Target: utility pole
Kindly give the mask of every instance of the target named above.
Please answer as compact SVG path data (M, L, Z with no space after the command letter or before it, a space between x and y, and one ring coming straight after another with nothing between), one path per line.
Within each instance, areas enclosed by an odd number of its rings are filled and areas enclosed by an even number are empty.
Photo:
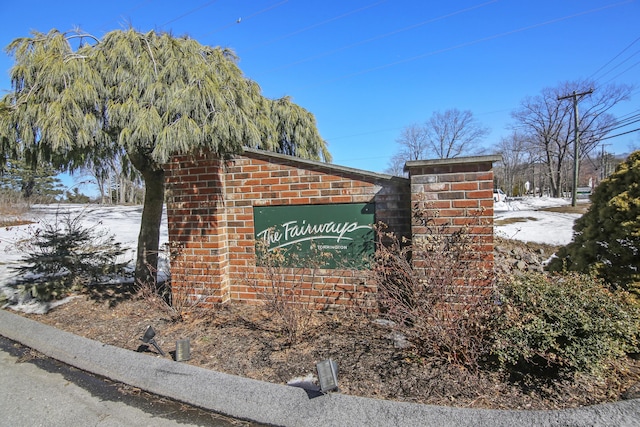
M601 180L604 180L607 176L607 161L605 156L606 154L605 150L605 146L608 146L612 144L609 144L601 143L601 149L602 151L601 155L602 167L601 176Z
M570 98L573 98L574 116L574 164L573 177L572 200L572 206L576 206L579 169L579 132L578 101L578 97L581 96L593 93L593 89L580 93L572 92L572 94L561 97L558 97L558 100L562 100Z

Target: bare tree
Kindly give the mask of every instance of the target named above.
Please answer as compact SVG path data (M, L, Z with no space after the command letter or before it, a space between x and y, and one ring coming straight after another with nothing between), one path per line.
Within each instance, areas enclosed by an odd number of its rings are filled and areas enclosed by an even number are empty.
M405 160L417 160L424 159L428 149L428 143L426 129L416 124L413 124L403 129L400 137L396 142L402 146L401 152Z
M444 112L434 112L429 120L422 125L414 124L408 126L403 129L400 136L395 142L401 147L396 154L390 159L388 167L385 172L401 176L404 162L432 158L451 158L466 154L471 154L478 151L479 145L484 137L488 134L489 130L477 122L470 111L460 111L456 109L451 109Z
M400 147L399 151L391 158L385 171L390 174L400 176L404 174L403 168L406 161L424 159L427 154L428 150L427 138L425 129L419 125L415 123L404 128L396 142Z
M496 179L500 182L503 189L510 195L520 195L523 191L528 177L527 173L533 162L534 158L532 154L529 140L523 135L515 131L510 136L502 138L499 143L495 146L495 151L502 155L502 162L496 169Z
M384 172L391 175L400 176L405 176L404 167L405 163L407 160L402 153L397 153L392 156L388 163L388 165Z
M489 129L483 126L474 118L472 112L467 110L463 111L455 109L450 109L443 113L438 111L433 113L430 119L426 122L425 126L428 142L428 150L434 157L443 159L458 157L464 154L471 154L477 150L483 138L489 133Z
M111 153L99 163L93 163L82 169L89 175L92 176L100 193L100 202L103 204L138 204L143 202L144 186L140 175L134 167L132 166L123 150L119 150Z
M572 103L557 98L573 92L582 93L593 87L593 82L583 81L581 82L567 82L556 87L543 89L540 95L526 98L512 115L515 121L515 128L527 137L542 157L548 173L551 192L554 197L560 197L568 163L573 159L574 134L573 129L573 116L574 112ZM579 118L580 148L579 157L583 157L592 151L603 137L616 125L616 120L608 111L618 103L629 98L631 87L624 85L609 85L595 90L593 94L580 99Z

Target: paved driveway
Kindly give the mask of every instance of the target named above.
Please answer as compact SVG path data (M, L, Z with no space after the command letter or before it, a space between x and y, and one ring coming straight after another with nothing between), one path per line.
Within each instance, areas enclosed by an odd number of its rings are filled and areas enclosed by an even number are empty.
M237 421L146 393L134 388L102 379L45 357L0 336L0 426L151 426L158 427L181 426L248 426L252 424Z

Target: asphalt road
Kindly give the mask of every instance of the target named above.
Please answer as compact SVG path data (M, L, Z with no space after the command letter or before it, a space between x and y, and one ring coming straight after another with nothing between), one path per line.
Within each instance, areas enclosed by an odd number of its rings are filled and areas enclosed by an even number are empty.
M126 385L106 380L48 358L37 352L0 336L0 426L101 426L152 426L157 427L180 426L212 426L221 427L258 425L221 416L214 413L150 394Z

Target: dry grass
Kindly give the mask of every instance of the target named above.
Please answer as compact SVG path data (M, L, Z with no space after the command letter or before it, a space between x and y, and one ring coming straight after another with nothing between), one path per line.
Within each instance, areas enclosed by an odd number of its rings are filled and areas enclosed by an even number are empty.
M26 218L29 211L30 207L27 203L10 199L6 196L0 195L0 227L7 227L28 224L33 222L28 220Z
M591 204L592 203L586 202L581 202L574 206L569 205L563 206L551 207L539 209L537 210L545 212L561 213L578 214L582 215L587 211ZM536 221L539 219L532 217L527 217L504 218L493 221L495 225L500 226L511 224L532 221Z
M515 217L513 218L509 218L501 219L494 221L494 225L498 225L499 226L517 223L524 222L532 221L536 221L539 219L532 217Z
M559 213L584 214L588 209L591 205L591 203L579 203L575 206L570 205L564 206L552 207L540 209L540 211Z

